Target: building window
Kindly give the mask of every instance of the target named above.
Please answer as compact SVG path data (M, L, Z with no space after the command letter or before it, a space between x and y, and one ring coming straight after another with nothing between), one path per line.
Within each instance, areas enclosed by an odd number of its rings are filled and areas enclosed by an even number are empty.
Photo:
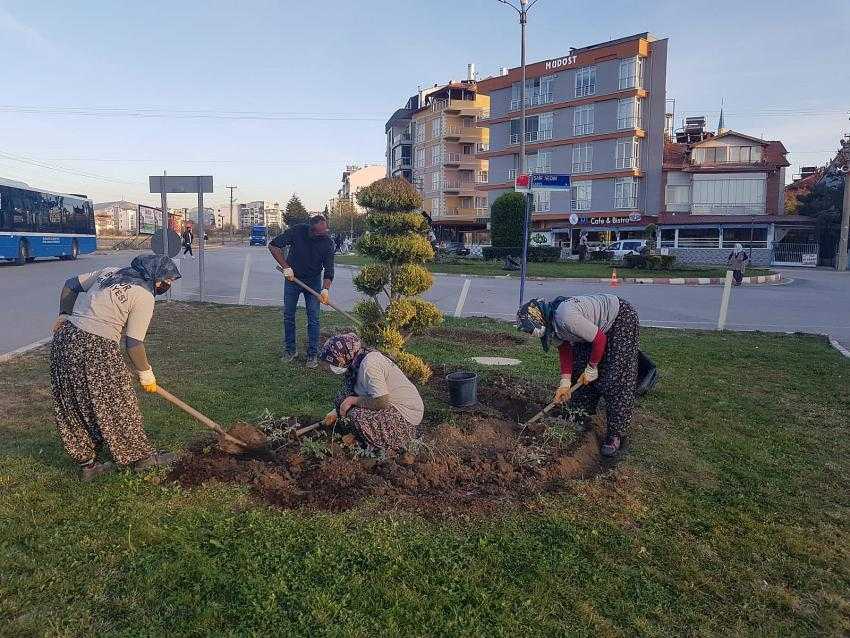
M748 228L723 228L722 233L722 248L733 249L736 243L741 243L744 248L767 248L767 228L763 227L759 228L758 227Z
M596 67L587 67L577 70L575 78L575 97L578 97L594 95L596 90Z
M535 106L547 104L553 101L553 88L555 76L551 75L535 78L526 79L526 106ZM511 99L509 107L511 111L520 109L522 99L521 82L514 82L512 86Z
M488 198L485 196L475 196L475 208L479 211L486 211L488 207Z
M759 163L762 159L762 146L717 146L715 147L701 147L693 149L692 159L692 163L697 164L706 164L711 165L716 164L735 163L746 164Z
M431 211L432 215L436 216L441 213L441 200L438 198L432 198L431 202L432 206L432 210Z
M666 188L665 199L665 203L669 205L690 205L690 186L686 185L668 185Z
M420 143L424 142L424 137L425 129L421 124L413 123L414 134L414 138L416 143Z
M639 168L639 140L636 138L621 138L617 140L616 146L615 165L617 169Z
M540 191L534 193L533 202L533 212L541 213L550 212L551 208L551 191Z
M574 113L574 135L581 135L592 134L594 130L594 105L592 104L580 106L575 108Z
M720 248L720 232L718 227L712 228L680 228L678 231L678 240L677 244L679 248Z
M526 143L532 143L553 138L553 113L541 113L543 114L527 117L526 120ZM510 144L518 144L522 133L520 119L512 119L511 123Z
M528 157L529 165L529 173L552 173L552 153L549 151L540 151L535 155Z
M486 170L481 170L483 171L478 171L477 176L477 183L488 183L489 179L489 172Z
M549 112L550 113L543 113L538 116L538 134L537 141L550 140L553 136L553 113Z
M432 120L432 138L436 139L440 137L442 133L442 118L438 117Z
M676 229L661 229L660 235L661 243L661 247L675 247L675 237Z
M707 179L695 180L693 184L693 212L700 214L760 214L765 212L765 179Z
M433 172L432 175L432 191L437 191L440 189L440 185L441 181L439 172Z
M632 58L621 60L619 67L619 90L642 87L642 79L643 63L642 58L637 56Z
M632 177L626 177L622 178L615 178L614 183L614 209L632 209L637 208L638 202L638 182L636 178Z
M431 147L431 166L438 166L441 162L441 147L436 145Z
M592 144L577 144L573 146L572 159L572 173L584 173L592 171L593 148Z
M591 206L592 192L592 181L589 180L573 182L572 186L573 200L572 204L575 211L585 211L590 210Z
M641 128L641 101L637 98L627 98L618 100L617 128L621 129Z

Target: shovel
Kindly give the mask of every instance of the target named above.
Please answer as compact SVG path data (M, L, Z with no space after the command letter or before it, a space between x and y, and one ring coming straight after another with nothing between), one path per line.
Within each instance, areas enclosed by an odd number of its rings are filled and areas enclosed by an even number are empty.
M553 401L532 417L521 426L525 428L538 420L549 413L553 409L559 404ZM578 382L570 388L570 392L571 394L581 387L582 383Z
M219 434L221 438L247 453L258 450L258 446L249 444L244 441L233 436L223 429L224 428L208 417L193 408L158 385L156 393L194 418L203 425Z
M349 313L337 306L332 301L328 301L328 305L345 316L359 327L362 327L360 320L356 318ZM314 296L321 301L321 295L296 277L293 276L292 280ZM279 265L275 268L283 274L284 269Z

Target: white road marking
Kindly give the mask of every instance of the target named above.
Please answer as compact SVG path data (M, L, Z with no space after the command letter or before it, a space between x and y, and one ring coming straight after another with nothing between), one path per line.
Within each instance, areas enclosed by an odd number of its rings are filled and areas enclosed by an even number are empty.
M471 282L471 278L466 278L459 297L454 313L454 317L461 317L463 309L469 290Z
M249 252L246 256L241 283L239 298L239 304L244 306L246 299L247 291L250 272L252 259L253 254Z
M4 363L15 357L23 354L49 343L52 339L52 337L48 337L3 354L0 357L0 363Z
M831 336L829 338L830 345L845 357L850 359L850 351L842 346L836 339Z

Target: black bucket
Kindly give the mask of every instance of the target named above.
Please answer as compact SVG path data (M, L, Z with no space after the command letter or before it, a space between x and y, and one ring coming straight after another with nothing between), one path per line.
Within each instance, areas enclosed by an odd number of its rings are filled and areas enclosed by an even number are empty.
M477 404L477 387L478 375L471 372L453 372L446 376L449 392L449 402L451 406L458 408L470 407Z

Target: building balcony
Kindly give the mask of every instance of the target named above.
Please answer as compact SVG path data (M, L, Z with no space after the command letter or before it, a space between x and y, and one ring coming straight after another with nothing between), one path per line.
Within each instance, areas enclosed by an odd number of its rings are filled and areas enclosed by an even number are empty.
M466 170L471 170L479 165L481 160L477 159L475 155L453 152L448 152L443 154L442 163L445 166L453 166L451 167L463 166L470 167Z
M395 159L394 165L395 169L406 168L411 168L411 157L400 157Z
M465 193L474 193L477 182L472 180L448 179L442 182L443 192L452 194Z
M526 95L526 106L529 107L538 106L553 103L554 99L552 92L546 93L532 93ZM521 98L516 98L511 100L509 107L509 111L521 110Z

